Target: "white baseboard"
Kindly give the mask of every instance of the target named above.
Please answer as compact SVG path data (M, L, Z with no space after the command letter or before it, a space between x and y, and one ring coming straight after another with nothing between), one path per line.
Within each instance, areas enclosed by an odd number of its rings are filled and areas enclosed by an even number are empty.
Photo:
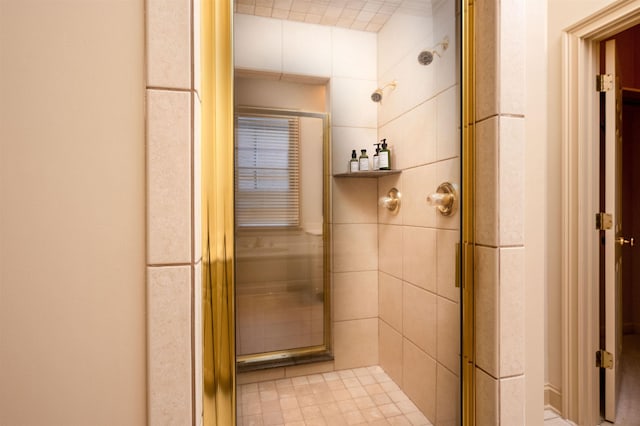
M547 383L544 389L544 399L545 409L550 409L556 412L560 415L562 415L562 410L561 412L562 404L562 395L560 390L554 386Z

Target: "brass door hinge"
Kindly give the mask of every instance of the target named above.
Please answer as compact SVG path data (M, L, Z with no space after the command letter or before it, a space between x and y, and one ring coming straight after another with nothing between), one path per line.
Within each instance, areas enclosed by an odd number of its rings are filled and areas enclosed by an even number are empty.
M611 353L604 350L598 350L596 353L596 367L601 368L613 369L613 364L614 363L613 356Z
M601 92L605 92L613 89L613 76L610 74L598 74L600 75L596 75L596 91Z
M600 212L601 213L596 213L596 217L595 223L596 221L596 230L608 230L612 228L612 222L613 224L612 216L611 214Z

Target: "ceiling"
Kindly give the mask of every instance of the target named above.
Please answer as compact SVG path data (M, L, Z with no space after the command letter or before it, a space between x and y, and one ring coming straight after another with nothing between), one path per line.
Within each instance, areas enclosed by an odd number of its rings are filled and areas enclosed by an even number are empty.
M432 0L277 0L235 0L234 9L237 13L331 26L335 26L357 30L375 32L379 31L393 14L398 11L421 16L430 15Z

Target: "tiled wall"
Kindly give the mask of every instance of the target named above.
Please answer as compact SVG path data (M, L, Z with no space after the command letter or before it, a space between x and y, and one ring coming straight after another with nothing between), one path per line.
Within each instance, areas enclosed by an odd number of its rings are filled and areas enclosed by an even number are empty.
M199 2L188 0L146 0L147 100L147 276L148 382L149 424L201 425L201 365L201 299L200 160L200 104L198 92L199 20Z
M346 172L351 149L372 148L377 136L377 113L375 104L369 100L370 93L377 87L376 72L376 34L246 15L235 14L235 63L237 68L289 75L321 77L329 79L333 164L333 172ZM311 367L309 371L341 369L378 364L378 315L377 272L378 267L377 182L371 179L333 179L332 194L333 199L332 226L333 257L332 262L333 337L334 363ZM299 368L271 372L276 377L292 374L307 374L306 370ZM254 376L247 376L240 380L251 380Z
M495 0L476 1L477 85L476 128L477 133L476 216L476 332L477 380L476 395L478 424L524 424L525 391L524 302L524 273L525 259L524 236L524 141L525 123L524 98L525 76L524 26L525 22L524 2L499 2Z
M378 72L380 85L395 79L398 83L396 90L387 90L378 111L379 138L387 138L392 151L394 169L401 169L403 174L380 178L378 196L384 196L391 187L397 187L402 194L402 205L398 214L394 215L383 208L379 208L379 351L380 365L418 406L433 423L439 425L456 424L459 408L459 290L455 287L456 243L459 239L459 213L449 217L442 216L426 203L426 198L442 181L460 185L459 122L459 87L456 57L456 18L455 1L439 2L431 17L415 17L395 14L378 34ZM419 52L440 42L446 35L449 39L449 48L428 66L420 65L417 60Z

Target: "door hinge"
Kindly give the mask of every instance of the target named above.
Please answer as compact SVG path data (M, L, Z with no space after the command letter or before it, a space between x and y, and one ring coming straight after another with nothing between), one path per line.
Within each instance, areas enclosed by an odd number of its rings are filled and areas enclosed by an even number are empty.
M601 92L605 92L613 89L613 78L612 74L598 74L600 75L596 75L596 91Z
M602 212L598 212L600 213L596 213L595 222L596 230L608 230L612 228L612 222L613 224L612 215L610 214Z
M596 353L596 368L603 368L612 369L614 361L611 353L604 350L598 350Z

